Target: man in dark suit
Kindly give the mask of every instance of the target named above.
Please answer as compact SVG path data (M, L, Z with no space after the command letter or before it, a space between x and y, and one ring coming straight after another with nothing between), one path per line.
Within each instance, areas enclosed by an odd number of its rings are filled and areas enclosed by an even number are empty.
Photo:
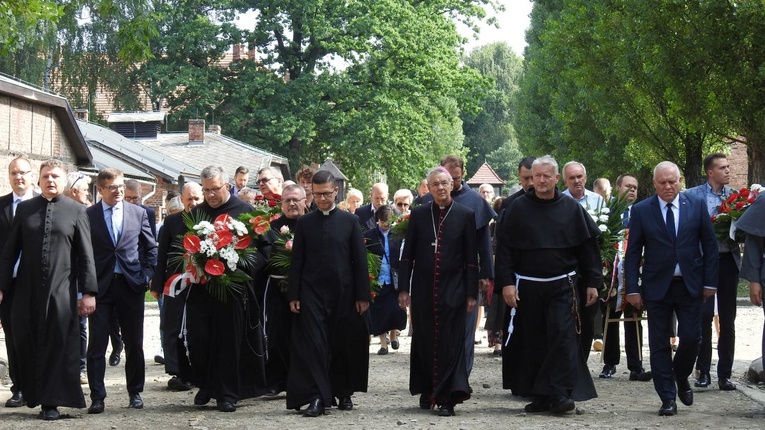
M364 232L375 227L374 214L377 209L383 205L388 204L389 192L388 185L383 183L375 183L372 187L370 195L372 201L368 204L357 208L354 214L358 217L360 226Z
M109 323L113 312L117 313L122 331L126 354L126 376L130 407L138 409L144 407L140 394L144 388L145 370L143 342L144 297L148 282L153 275L157 257L157 246L151 230L146 211L139 206L123 202L125 188L123 173L117 169L108 168L98 173L97 184L102 201L87 209L92 234L91 238L95 259L99 291L97 298L97 310L90 317L90 335L87 359L87 370L92 402L88 412L94 414L103 413L106 394L104 383L105 365L105 354L109 336Z
M718 356L717 374L719 389L726 391L737 389L731 380L735 343L735 335L736 301L741 255L738 244L729 238L724 241L718 241L719 257L719 277L716 297L720 326L720 331L717 350ZM709 182L687 190L686 194L698 196L705 202L710 216L717 214L719 205L729 197L734 190L727 185L730 180L730 164L723 153L713 153L704 158L704 168ZM702 316L702 340L696 364L699 375L695 383L695 387L708 387L711 382L710 372L712 355L712 324L715 312L715 300L710 299L703 305Z
M33 190L35 174L30 162L25 156L19 156L11 161L9 165L9 182L12 188L12 192L0 198L0 229L3 233L0 237L0 251L4 248L11 228L16 208L20 202L28 200L37 195ZM15 288L10 288L0 306L0 319L5 335L5 340L8 360L9 374L12 384L11 389L12 397L6 401L5 407L20 407L25 405L23 395L17 385L19 379L14 362L16 358L16 353L13 343L13 337L12 324L10 318L14 292ZM14 273L12 282L15 283L17 273Z
M681 180L679 169L674 163L664 161L655 166L653 180L657 195L634 205L629 223L629 235L624 267L628 302L638 308L644 304L650 316L648 323L651 360L655 388L662 402L658 415L673 415L677 413L676 396L687 406L693 404L693 394L688 381L698 351L701 338L701 308L703 300L715 294L718 280L718 250L714 230L704 201L686 193L680 194ZM673 312L677 315L680 343L673 361L669 340Z

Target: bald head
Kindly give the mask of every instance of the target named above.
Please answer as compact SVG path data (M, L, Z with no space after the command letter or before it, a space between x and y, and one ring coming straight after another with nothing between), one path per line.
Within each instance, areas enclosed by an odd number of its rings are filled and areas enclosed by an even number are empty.
M371 195L371 200L372 204L376 210L387 203L389 196L389 188L387 184L381 183L376 183L372 186Z
M181 199L184 207L184 211L188 212L199 204L203 202L204 198L201 185L194 182L188 182L184 184L182 190Z

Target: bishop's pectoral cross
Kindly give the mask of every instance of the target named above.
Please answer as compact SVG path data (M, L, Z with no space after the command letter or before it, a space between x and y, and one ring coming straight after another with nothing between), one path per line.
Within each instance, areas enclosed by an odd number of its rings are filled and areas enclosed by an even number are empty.
M437 252L438 240L436 237L435 241L432 242L431 245L432 246L434 247L434 253Z

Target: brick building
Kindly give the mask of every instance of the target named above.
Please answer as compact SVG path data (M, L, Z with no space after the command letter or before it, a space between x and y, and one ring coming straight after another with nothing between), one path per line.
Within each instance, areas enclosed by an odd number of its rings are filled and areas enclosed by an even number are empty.
M0 75L0 165L4 172L0 176L0 194L8 194L11 190L6 168L12 159L22 154L28 156L37 172L40 162L52 158L57 158L79 168L92 166L92 156L78 127L72 110L65 98L48 93L10 78Z

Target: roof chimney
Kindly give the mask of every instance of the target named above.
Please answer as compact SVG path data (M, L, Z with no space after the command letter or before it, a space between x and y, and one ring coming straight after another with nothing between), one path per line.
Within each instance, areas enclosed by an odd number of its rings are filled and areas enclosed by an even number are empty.
M189 145L203 145L205 136L205 119L188 119L189 133Z
M82 120L84 121L88 121L88 113L89 113L88 109L82 108L78 109L75 109L75 113L76 119Z
M212 134L220 135L221 133L221 127L220 125L212 124L208 127L208 132L210 132Z
M241 59L241 51L242 45L240 44L234 44L233 47L233 51L232 55L233 57L233 61L237 61Z

